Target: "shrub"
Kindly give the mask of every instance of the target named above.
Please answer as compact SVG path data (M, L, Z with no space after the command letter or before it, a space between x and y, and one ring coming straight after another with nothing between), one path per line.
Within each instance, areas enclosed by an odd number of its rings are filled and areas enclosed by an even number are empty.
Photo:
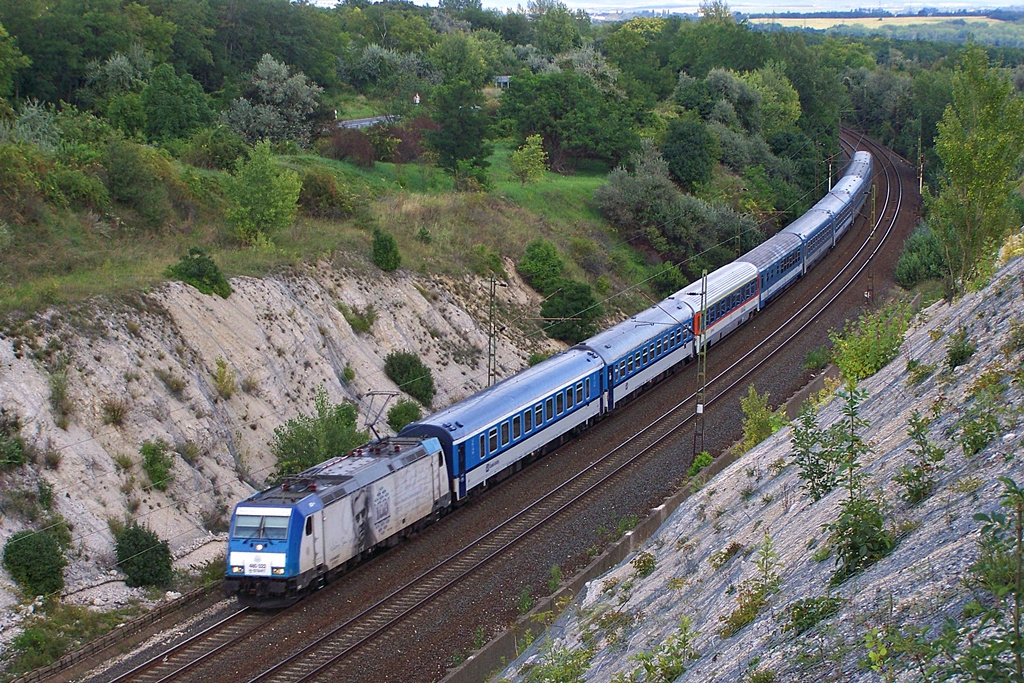
M218 393L221 398L228 399L237 391L236 379L236 372L232 369L228 368L226 361L222 358L216 358L216 370L214 376L214 383Z
M729 543L726 547L709 555L709 563L712 569L716 571L722 567L740 551L743 549L743 545L734 541Z
M44 162L41 153L36 149L27 145L0 143L0 217L16 224L25 224L38 218L38 207L41 202L37 188L40 181L37 175L37 170Z
M171 206L167 188L167 180L171 177L170 166L156 151L122 139L116 139L107 146L104 163L107 186L113 198L135 211L147 226L156 227L165 223L171 215Z
M934 473L942 467L940 464L945 454L943 449L927 439L928 420L922 417L915 409L910 415L908 435L914 443L909 452L917 458L913 465L904 465L894 477L895 481L904 487L903 498L912 505L920 502L930 495L936 483Z
M161 491L165 490L173 479L171 472L173 465L173 456L168 454L169 444L161 439L154 442L145 441L140 448L140 453L143 458L142 468L147 475L152 487Z
M860 316L856 323L848 322L841 334L829 333L833 344L833 357L843 376L849 380L856 381L873 375L890 362L898 355L909 320L909 312L907 308L898 304L888 304L881 309Z
M29 595L48 595L59 592L64 586L63 570L67 563L58 541L48 533L38 531L26 530L13 534L5 543L3 553L3 565L18 585Z
M977 347L968 337L968 331L965 326L961 326L958 331L951 335L946 347L947 351L947 365L950 370L954 370L955 368L968 362L975 352Z
M301 187L298 199L299 205L306 215L330 219L341 219L352 215L355 204L355 198L350 194L342 190L334 176L321 168L304 173L301 180Z
M372 142L367 134L357 129L338 129L329 137L318 140L315 146L317 153L327 158L338 160L346 160L358 166L366 168L373 168L375 160L375 154Z
M825 368L829 362L831 354L829 347L827 345L822 345L807 352L803 366L804 369L812 371L818 371Z
M107 425L121 426L129 408L123 399L113 398L108 398L103 400L101 405L102 411L102 422Z
M274 430L272 450L277 462L274 479L297 473L337 455L345 453L366 442L368 438L367 433L356 430L357 410L351 403L331 404L324 387L320 385L314 399L315 415L300 414Z
M18 467L26 463L28 458L24 442L20 434L20 421L17 416L11 415L0 409L0 470Z
M814 627L822 620L832 616L838 612L843 603L843 599L835 596L821 596L798 600L789 606L789 619L783 628L788 631L793 631L794 635L798 635Z
M401 390L418 400L423 405L429 407L435 394L435 387L432 372L416 355L408 352L392 352L385 359L384 369L386 376L397 384Z
M549 575L547 581L547 585L549 592L554 593L560 586L563 578L562 571L558 565L552 565L549 570Z
M165 587L170 584L172 576L172 556L167 542L160 539L154 531L133 522L116 537L116 548L117 566L127 577L126 584L133 587L144 586Z
M79 169L65 167L58 165L47 177L47 193L51 200L62 203L66 202L77 208L88 208L98 211L106 210L110 203L110 194L100 178L93 174Z
M370 333L372 330L372 326L376 318L376 311L372 304L368 304L365 308L361 309L354 307L350 307L339 301L336 306L355 333Z
M268 239L275 233L291 225L297 210L297 202L301 186L297 173L279 166L275 159L269 142L259 142L250 152L247 160L240 163L228 186L228 197L232 203L225 214L232 225L240 242L247 244L255 244Z
M687 475L691 478L695 476L702 470L712 464L713 460L712 456L707 451L703 451L695 457L688 470Z
M219 125L214 127L203 129L193 134L189 139L181 158L185 163L202 168L228 170L234 167L239 159L245 154L247 148L243 140L229 128L223 125Z
M904 243L903 250L897 263L894 274L897 284L906 289L910 289L921 282L932 279L941 280L946 270L941 249L933 232L926 224L921 224Z
M633 568L636 575L641 578L649 576L656 569L656 558L652 553L645 551L640 551L633 559L630 563Z
M549 337L563 341L569 344L575 344L596 333L596 322L605 312L594 296L589 284L561 278L556 285L556 291L545 300L541 307L541 316L548 320L544 324L544 330Z
M813 501L817 501L835 488L838 482L838 474L840 459L834 447L834 430L823 430L819 428L814 410L809 407L804 407L792 429L792 445L795 463L799 470L798 475L803 481L802 487L807 491Z
M784 412L773 412L768 407L769 394L759 395L751 383L748 390L748 395L741 399L741 408L745 416L743 423L744 440L741 446L744 451L749 450L779 430L786 423Z
M896 540L884 526L884 517L880 502L868 496L856 495L842 501L841 506L842 510L838 519L826 527L830 533L829 544L836 553L836 570L830 580L830 585L837 586L852 576L887 556L896 547Z
M232 288L213 259L202 250L194 247L176 264L168 267L166 273L168 277L178 279L194 287L204 294L210 295L214 294L226 299L232 294Z
M564 268L564 263L559 255L555 246L552 242L539 238L528 244L522 257L516 267L517 270L532 287L538 292L545 295L550 294L556 287Z
M398 269L401 264L401 256L399 252L397 242L392 234L375 227L373 234L372 252L371 257L373 263L386 272L392 272Z
M402 399L395 404L388 412L387 417L387 423L396 433L410 423L420 420L422 417L422 412L418 404L412 401Z

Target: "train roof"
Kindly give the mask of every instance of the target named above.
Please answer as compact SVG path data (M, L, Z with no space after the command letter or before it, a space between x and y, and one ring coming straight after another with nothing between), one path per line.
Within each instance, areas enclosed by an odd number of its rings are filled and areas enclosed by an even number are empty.
M708 274L707 291L707 304L712 304L742 285L758 276L758 271L754 264L736 261L726 265ZM701 306L702 280L697 280L678 292L673 296L686 300L695 311L699 311Z
M400 432L400 436L423 435L436 436L450 443L460 441L471 436L549 395L561 388L581 380L603 366L599 357L591 351L577 346L555 355L502 381L421 420L408 425Z
M794 234L805 240L823 224L828 223L835 216L835 211L827 209L819 208L820 202L781 231L780 234Z
M762 271L778 262L781 258L795 249L799 249L802 242L796 234L780 232L743 255L736 261L750 263Z
M673 295L653 306L586 340L579 345L596 352L608 364L614 363L625 354L662 333L682 323L692 324L693 310L686 301Z
M254 505L291 506L315 492L324 505L354 492L423 457L437 452L440 445L419 439L397 437L391 437L369 443L341 456L334 457L298 474L287 477L277 485L255 494L238 505L249 507Z

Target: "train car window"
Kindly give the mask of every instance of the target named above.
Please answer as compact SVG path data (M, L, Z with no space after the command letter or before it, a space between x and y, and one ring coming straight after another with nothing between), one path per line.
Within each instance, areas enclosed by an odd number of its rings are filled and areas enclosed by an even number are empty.
M444 464L444 456L443 451L438 451L438 468L442 468ZM483 438L481 436L481 444Z
M645 346L642 351L642 357L641 366L646 365L648 361L648 350L646 346Z
M481 434L479 437L479 459L482 459L486 457L486 450L485 435ZM465 472L465 461L460 459L459 464L459 472Z
M489 453L494 453L498 450L497 428L492 428L489 432L488 436L489 438Z
M576 384L576 403L582 403L584 399L583 390L583 386L582 382Z
M641 353L642 352L638 351L635 354L635 364L638 371L641 366Z
M313 524L313 520L312 516L306 517L305 528L305 535L308 536L312 534Z
M524 432L529 433L533 428L533 408L526 410L524 414Z
M560 391L556 396L556 414L561 414L564 410L564 394Z
M628 372L632 374L633 368L633 358L631 355L628 360Z
M503 447L509 444L509 423L506 421L501 424L501 444Z
M543 424L544 420L543 407L539 403L535 408L535 421L537 426L539 427Z
M589 377L585 381L585 388L586 396L589 397L591 396L591 382Z
M287 537L287 529L289 521L289 517L274 517L268 516L264 518L264 526L263 537L274 540L285 540Z
M625 377L626 373L626 362L622 360L619 367L620 371L620 375L621 377Z
M663 340L664 339L660 338L656 341L655 349L656 347L656 355L659 356L661 355L663 346Z
M546 416L547 420L551 420L555 414L553 409L554 405L552 397L546 400Z
M574 407L574 395L573 388L569 387L565 392L567 409L570 409Z
M512 438L516 439L520 438L521 434L521 419L519 415L513 416L512 425Z

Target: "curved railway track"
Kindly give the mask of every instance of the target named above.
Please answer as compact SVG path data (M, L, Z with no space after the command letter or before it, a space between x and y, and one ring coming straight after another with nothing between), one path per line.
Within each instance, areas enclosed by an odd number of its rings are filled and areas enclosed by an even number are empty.
M679 443L681 430L692 428L695 394L689 393L639 429L525 507L434 566L370 604L294 648L276 663L250 679L250 683L326 680L360 680L360 653L388 651L388 642L397 649L402 642L402 625L432 604L437 605L452 588L477 580L487 583L487 566L509 557L544 526L573 511L595 492L615 486L651 453ZM844 240L861 239L854 252L836 272L806 303L794 309L775 329L708 380L707 407L734 393L806 329L816 324L825 311L849 291L869 267L874 257L888 245L903 203L902 186L892 153L848 130L843 132L843 145L848 150L867 147L874 153L877 164L875 186L880 187L877 220L866 230L851 230ZM244 651L255 635L265 632L302 633L304 615L300 606L271 615L242 610L119 677L115 682L141 681L210 680L221 656ZM828 268L820 263L816 270Z

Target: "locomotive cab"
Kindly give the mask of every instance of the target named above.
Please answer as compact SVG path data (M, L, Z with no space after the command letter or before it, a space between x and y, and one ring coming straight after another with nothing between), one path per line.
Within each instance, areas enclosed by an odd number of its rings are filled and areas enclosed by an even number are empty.
M298 599L317 573L317 568L322 560L322 505L315 494L311 494L289 507L242 503L237 506L233 515L228 543L228 559L224 587L226 593L238 595L241 602L267 607L284 606Z

